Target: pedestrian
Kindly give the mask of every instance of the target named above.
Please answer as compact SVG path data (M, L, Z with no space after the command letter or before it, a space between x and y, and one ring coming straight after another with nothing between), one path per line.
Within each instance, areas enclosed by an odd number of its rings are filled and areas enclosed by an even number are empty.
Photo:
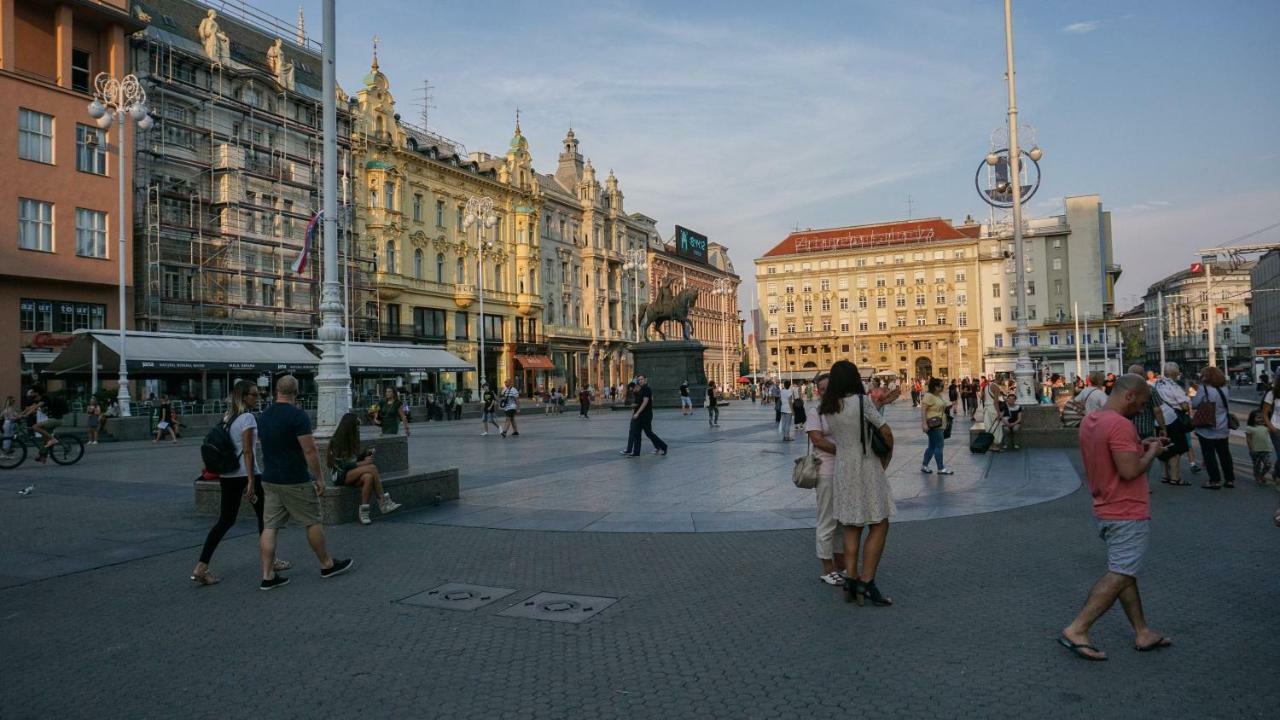
M375 448L360 449L359 418L350 411L342 417L330 441L326 454L326 463L332 472L332 480L335 486L360 487L361 497L357 518L362 525L371 524L370 496L377 498L381 515L386 515L401 507L384 489L381 477L375 461Z
M1100 409L1106 404L1108 395L1103 388L1105 381L1104 374L1100 371L1091 371L1088 376L1088 385L1075 396L1075 400L1083 405L1085 416Z
M856 602L861 606L868 598L877 606L891 606L892 600L882 594L875 582L878 567L886 542L890 519L897 511L885 471L891 458L893 434L873 402L866 398L862 380L855 365L843 359L832 366L818 412L825 420L829 435L836 449L836 465L833 502L835 518L843 527L843 544L845 563L844 593L846 602ZM877 433L891 451L884 458L876 454L869 433ZM868 529L865 544L859 552L863 527Z
M91 397L86 410L86 417L89 440L88 444L93 445L98 444L99 432L102 411L95 397Z
M843 532L835 516L834 497L834 481L837 448L825 415L817 414L814 427L806 432L812 447L812 453L818 461L818 483L816 487L817 518L815 531L816 551L822 568L821 581L830 585L841 586L845 584L845 569L846 563L843 547ZM827 387L829 374L824 372L816 376L813 383L820 400Z
M1207 366L1201 372L1201 391L1189 402L1194 412L1202 406L1210 403L1213 407L1212 422L1207 425L1202 425L1194 430L1199 442L1209 480L1200 487L1207 489L1235 488L1234 462L1231 456L1229 445L1231 425L1234 418L1230 414L1226 377L1222 370L1214 366ZM1202 413L1196 412L1197 418Z
M959 388L956 380L952 379L949 384L948 389L948 400L950 401L952 412L959 402Z
M779 425L781 421L782 410L781 395L781 383L776 381L771 384L769 391L770 405L773 407L775 416L775 425Z
M947 411L951 406L950 402L942 397L943 383L941 379L934 378L929 380L925 393L916 400L921 407L921 428L928 438L928 443L921 466L921 473L932 474L929 464L931 459L935 461L939 475L953 475L954 471L945 466L943 455L945 441L944 437Z
M922 390L920 381L918 379L912 382L910 394L913 408L918 407L921 399Z
M1261 420L1269 432L1277 463L1280 464L1280 402L1276 402L1280 394L1280 375L1277 375L1272 386L1267 388L1260 404Z
M1093 661L1106 661L1107 655L1090 643L1089 632L1095 622L1119 599L1135 634L1134 648L1139 651L1149 651L1170 646L1173 641L1150 629L1146 624L1137 582L1149 545L1150 505L1146 470L1161 451L1162 441L1156 438L1140 440L1129 418L1148 402L1149 388L1141 376L1129 374L1120 377L1103 410L1086 416L1081 422L1079 436L1082 459L1092 496L1093 509L1100 537L1107 544L1108 572L1094 584L1080 613L1061 633L1058 642L1079 657Z
M0 450L6 456L11 454L13 441L21 413L15 397L11 395L6 397L3 409L0 413L0 418L3 422L3 438Z
M807 396L811 388L807 384L802 391L793 388L792 410L793 412L793 423L797 432L804 433L806 430L807 415L805 405Z
M228 530L235 525L243 498L250 503L255 512L259 536L264 532L264 493L261 474L262 466L258 459L260 448L257 442L257 421L255 415L259 401L259 390L254 382L247 380L238 380L233 387L228 403L228 409L222 418L235 449L239 464L236 470L218 477L220 488L220 507L219 518L208 533L197 563L189 579L201 587L215 584L220 581L209 569L209 564L216 549ZM292 567L290 562L273 557L272 566L275 571L285 571Z
M633 413L630 424L627 448L621 454L636 457L640 454L642 431L654 446L653 454L668 455L668 445L652 431L653 405L653 394L652 389L647 383L647 378L643 375L638 375L635 380L636 390L636 409Z
M176 422L172 406L166 394L161 394L159 404L156 414L157 422L155 436L152 443L158 442L164 434L168 433L173 443L177 443L176 428Z
M497 408L497 397L487 383L483 383L481 387L482 413L482 436L488 436L488 428L491 424L496 429L502 430L496 421L495 416Z
M1004 397L1001 421L1005 442L1006 449L1019 450L1020 446L1017 442L1016 433L1020 430L1022 419L1020 406L1017 400L1016 390L1011 389Z
M464 403L464 395L461 390L454 395L453 406L453 419L460 421L462 418ZM406 422L406 436L408 432L408 425Z
M589 419L589 414L592 398L590 390L588 387L584 387L578 392L578 397L580 408L580 417L583 419Z
M305 528L308 542L319 562L321 578L330 578L350 570L355 563L350 559L335 559L328 553L321 518L320 497L325 493L325 482L309 416L297 406L298 382L291 374L277 379L275 401L258 417L258 428L263 458L264 528L260 537L260 552L262 571L261 590L271 590L288 583L290 578L277 574L274 563L278 531L292 520Z
M1156 404L1154 393L1150 393L1148 402L1131 418L1140 439L1144 440L1151 437L1163 436L1162 414ZM1128 368L1128 373L1144 377L1145 372L1143 366L1135 363Z
M1263 414L1261 410L1254 410L1249 413L1245 430L1246 440L1252 464L1255 483L1260 486L1265 484L1272 479L1272 447L1269 432L1263 420Z
M1188 421L1187 428L1187 440L1188 448L1187 452L1188 460L1188 464L1193 474L1200 474L1201 468L1197 461L1195 444L1191 443L1191 438L1194 432L1192 425ZM1186 392L1188 399L1188 409L1192 400L1200 390L1195 381L1190 381L1186 388Z
M400 424L404 424L406 438L410 433L407 421L404 403L401 399L395 386L389 385L385 388L383 400L374 423L380 426L382 435L395 435L399 433ZM445 412L449 414L449 409L446 405Z
M504 423L500 433L502 437L519 435L516 419L519 409L519 392L514 386L512 378L507 378L504 382L504 388L500 394L499 406L505 416Z
M111 419L120 417L120 406L117 399L112 398L108 404L99 422L99 436L106 432L107 427Z
M993 434L993 440L989 451L998 453L1002 452L1003 438L1003 429L1001 404L1003 403L1003 396L997 383L991 382L982 386L979 391L981 395L981 405L983 412L983 425L985 429Z
M1188 412L1189 398L1177 381L1181 374L1178 364L1174 362L1167 362L1163 369L1163 374L1154 384L1153 391L1161 413L1162 425L1170 442L1159 457L1163 467L1162 483L1178 486L1190 486L1190 482L1181 479L1181 455L1187 452L1189 448L1187 434L1191 427Z
M780 420L778 424L778 431L781 441L793 441L792 433L794 414L793 400L794 396L791 386L791 380L784 380L778 399L780 410Z
M709 427L718 427L719 408L716 393L716 385L715 381L709 381L706 393L705 406L708 412L708 419Z
M692 414L692 404L687 381L683 381L679 387L679 393L681 406L682 416L686 416Z

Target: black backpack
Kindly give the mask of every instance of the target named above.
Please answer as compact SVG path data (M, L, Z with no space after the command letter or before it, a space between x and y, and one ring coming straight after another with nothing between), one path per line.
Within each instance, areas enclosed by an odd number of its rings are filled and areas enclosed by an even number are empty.
M216 424L206 435L200 449L202 460L206 470L213 473L222 474L233 472L239 469L239 455L229 431L230 422Z

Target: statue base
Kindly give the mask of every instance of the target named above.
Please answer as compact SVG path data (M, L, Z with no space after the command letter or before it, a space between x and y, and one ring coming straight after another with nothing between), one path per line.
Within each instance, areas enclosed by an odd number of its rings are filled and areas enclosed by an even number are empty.
M681 406L679 388L682 383L688 383L689 393L695 408L700 408L706 395L707 383L704 368L704 346L696 340L684 341L663 341L634 343L630 347L634 360L635 374L644 374L653 390L653 400L655 408L677 408Z

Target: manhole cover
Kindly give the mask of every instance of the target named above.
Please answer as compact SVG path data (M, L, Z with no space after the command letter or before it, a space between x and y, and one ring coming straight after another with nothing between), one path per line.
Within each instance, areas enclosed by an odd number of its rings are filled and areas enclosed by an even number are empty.
M498 613L503 616L573 623L584 622L617 602L618 598L550 593L545 592L537 594Z
M446 583L446 584L418 593L397 601L404 604L426 607L468 611L472 611L497 601L513 593L516 589L473 585L461 583Z

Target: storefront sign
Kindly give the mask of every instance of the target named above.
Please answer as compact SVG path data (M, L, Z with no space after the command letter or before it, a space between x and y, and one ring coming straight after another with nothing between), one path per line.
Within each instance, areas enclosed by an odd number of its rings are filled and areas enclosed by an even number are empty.
M676 238L675 247L677 255L702 263L707 263L708 237L678 225L676 225Z
M74 339L73 335L61 334L56 334L48 332L38 332L33 335L31 341L31 346L38 348L50 348L65 347L71 344Z

